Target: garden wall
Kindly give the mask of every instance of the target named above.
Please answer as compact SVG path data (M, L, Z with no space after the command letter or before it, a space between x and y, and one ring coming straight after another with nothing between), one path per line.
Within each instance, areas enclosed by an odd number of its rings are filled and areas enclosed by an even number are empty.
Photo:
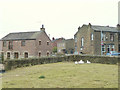
M23 67L37 65L50 63L65 62L63 61L71 62L78 61L82 59L85 63L87 60L88 60L93 63L97 63L108 64L117 64L118 62L119 59L120 61L120 57L113 57L99 56L90 56L76 55L72 55L70 56L64 56L60 57L62 56L56 57L48 57L34 58L25 59L17 60L19 59L13 60L6 60L3 62L5 70L11 70L19 67Z

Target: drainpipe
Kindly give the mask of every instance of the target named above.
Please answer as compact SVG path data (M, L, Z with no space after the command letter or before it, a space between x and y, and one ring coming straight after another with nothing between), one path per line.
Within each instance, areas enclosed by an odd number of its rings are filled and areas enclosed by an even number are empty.
M103 45L102 36L102 29L101 32L101 56L102 54L102 43Z

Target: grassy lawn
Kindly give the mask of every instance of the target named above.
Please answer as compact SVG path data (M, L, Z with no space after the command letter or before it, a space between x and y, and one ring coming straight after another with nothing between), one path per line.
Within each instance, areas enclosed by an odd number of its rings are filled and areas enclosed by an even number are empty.
M3 74L2 81L2 87L5 88L118 88L118 65L97 64L88 64L76 65L73 63L64 62L60 63L57 63L45 64L28 67L18 68L7 72ZM45 78L38 78L41 76L45 76Z

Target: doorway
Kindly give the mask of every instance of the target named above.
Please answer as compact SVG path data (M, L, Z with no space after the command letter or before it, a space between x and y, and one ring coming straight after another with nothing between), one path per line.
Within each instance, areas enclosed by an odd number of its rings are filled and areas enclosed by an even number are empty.
M7 52L7 59L10 59L10 52Z
M24 57L24 58L28 58L28 52L25 52Z
M17 59L19 58L19 56L18 52L15 52L14 54L14 58Z

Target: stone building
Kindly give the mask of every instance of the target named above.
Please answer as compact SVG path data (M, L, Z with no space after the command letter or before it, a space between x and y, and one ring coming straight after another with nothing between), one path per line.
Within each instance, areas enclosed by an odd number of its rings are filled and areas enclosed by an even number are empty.
M52 43L50 39L46 33L45 30L44 26L42 24L42 28L40 28L40 31L26 32L10 33L1 39L2 43L2 53L4 54L4 58L7 59L22 58L38 57L45 56L49 56L51 54L52 50L51 51L52 46L51 43Z
M89 22L89 25L83 25L83 26L78 28L78 30L74 36L75 42L75 53L77 54L81 53L85 54L98 55L106 55L106 53L110 53L108 52L113 51L120 52L120 26L118 23L117 27L101 26L95 25L91 25Z
M74 39L68 39L66 40L62 40L62 41L57 43L57 53L62 54L73 54L74 52Z
M54 36L52 40L52 45L53 47L57 47L57 43L63 41L61 40L66 40L63 38L56 38L55 40Z
M63 38L56 38L56 40L53 36L52 41L52 46L53 54L56 54L57 52L57 43L61 42L62 40L66 40L62 37ZM54 51L55 49L56 47L56 52Z

